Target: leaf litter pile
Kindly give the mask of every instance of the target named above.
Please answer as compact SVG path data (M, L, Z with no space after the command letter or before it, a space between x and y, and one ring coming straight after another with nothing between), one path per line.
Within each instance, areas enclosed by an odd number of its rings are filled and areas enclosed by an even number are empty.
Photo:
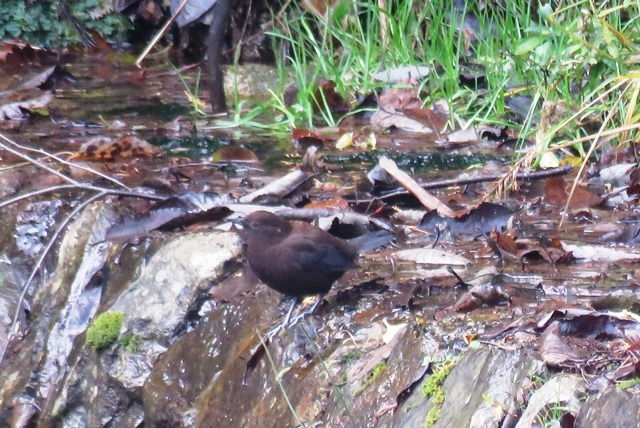
M538 171L524 168L514 171L500 159L514 154L503 142L518 138L512 131L479 127L449 132L444 128L451 113L440 103L425 109L412 86L389 90L375 99L377 111L372 115L333 129L295 129L287 142L287 154L275 166L253 145L237 140L202 159L182 157L149 143L150 137L158 128L184 138L193 131L179 119L135 132L133 123L111 122L93 129L85 121L81 139L63 137L61 121L47 123L58 142L44 150L33 137L28 144L19 142L32 123L44 127L41 117L57 111L54 93L44 84L26 84L25 91L41 91L25 102L2 105L1 130L15 132L14 137L0 135L0 205L5 227L14 239L0 258L32 268L19 282L28 284L46 262L46 255L74 215L94 201L112 204L119 214L106 237L113 242L137 241L179 229L232 228L228 220L258 210L270 210L288 218L310 221L346 239L378 228L394 232L395 243L361 261L366 277L350 273L326 297L330 300L346 293L359 293L371 283L377 284L377 311L407 310L411 314L436 320L453 332L462 321L469 327L464 340L485 342L507 348L527 346L538 350L548 366L580 369L584 374L603 373L612 381L639 376L640 341L638 271L640 228L637 200L640 180L634 148L610 147L579 176L569 164ZM441 164L414 170L412 161L424 153L472 157L480 151L502 156L460 172ZM2 322L3 336L14 341L27 322L18 316ZM359 160L348 165L332 162L333 156L346 156ZM19 305L27 306L29 295L23 292ZM46 72L52 77L61 71L54 67ZM38 75L37 82L46 82L49 77ZM331 85L322 83L321 90L330 91Z

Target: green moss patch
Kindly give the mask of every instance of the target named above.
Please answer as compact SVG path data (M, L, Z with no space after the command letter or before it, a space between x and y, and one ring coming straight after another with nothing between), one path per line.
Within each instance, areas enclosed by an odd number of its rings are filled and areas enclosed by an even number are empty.
M433 427L439 419L441 407L445 399L445 393L442 386L447 377L455 365L455 362L445 362L442 366L431 375L422 385L422 392L425 398L430 398L434 405L429 411L426 416L423 427L428 428Z
M96 317L91 326L88 328L86 338L86 343L97 351L100 351L115 343L118 338L124 319L124 313L115 311L113 312L107 312Z
M126 332L128 333L123 334L118 341L118 345L132 352L139 352L142 348L143 341L142 337L138 335L131 332Z

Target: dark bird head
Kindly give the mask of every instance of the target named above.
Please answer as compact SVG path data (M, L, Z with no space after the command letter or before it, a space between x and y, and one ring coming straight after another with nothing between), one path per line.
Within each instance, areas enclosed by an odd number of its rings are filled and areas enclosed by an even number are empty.
M292 227L290 222L272 213L264 211L256 211L237 221L243 228L241 234L250 246L250 242L258 239L275 243L285 239L291 233Z

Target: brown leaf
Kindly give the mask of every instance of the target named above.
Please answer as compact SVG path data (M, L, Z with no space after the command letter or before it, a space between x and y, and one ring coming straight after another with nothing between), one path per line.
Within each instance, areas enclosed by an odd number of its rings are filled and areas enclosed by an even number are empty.
M430 133L441 130L444 124L437 115L433 111L423 108L420 100L417 94L413 89L401 88L394 88L381 95L379 99L378 111L371 117L370 121L372 126L384 128L389 128L393 127L412 132Z
M28 99L28 100L0 105L0 120L22 120L27 117L26 112L45 108L54 98L52 92L46 92L40 97Z
M557 322L553 322L544 331L540 339L540 350L544 363L553 367L558 367L568 363L575 363L583 360L586 354L578 348L574 348L564 341L560 335L560 324Z
M565 182L563 177L553 177L546 180L545 191L545 199L548 204L558 207L563 207L566 202L568 195L565 189Z
M515 241L515 230L510 233L502 234L496 230L496 242L499 249L510 254L515 256L518 252L518 247Z
M489 283L477 285L468 290L452 307L453 311L465 313L469 312L485 305L492 307L502 303L510 301L510 297L497 287Z
M292 132L292 138L297 147L301 149L305 149L310 146L322 146L325 140L317 134L308 129L300 128L295 128Z
M441 132L444 128L448 119L449 118L444 117L440 117L433 111L429 109L419 108L415 109L411 108L409 109L405 109L404 112L407 117L415 120L428 126L437 132Z
M315 208L324 209L334 209L345 210L349 209L349 203L341 197L334 197L334 198L323 200L318 200L312 201L305 206L305 208L310 209L317 209Z

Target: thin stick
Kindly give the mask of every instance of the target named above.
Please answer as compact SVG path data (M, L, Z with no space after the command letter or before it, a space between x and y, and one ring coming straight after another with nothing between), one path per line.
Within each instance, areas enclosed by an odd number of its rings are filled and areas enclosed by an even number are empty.
M267 357L269 361L271 368L274 373L274 377L289 409L295 419L298 426L307 427L307 424L303 421L301 419L297 413L291 401L283 384L282 379L282 374L285 372L278 372L275 362L267 346L266 342L260 333L257 330L256 332Z
M497 181L505 176L502 174L488 174L479 176L466 178L460 178L432 181L425 183L420 183L420 186L425 189L433 189L483 183ZM517 173L515 178L519 181L531 181L569 174L573 171L572 165L565 165L560 167L534 171ZM355 200L347 199L348 202L360 202L358 203L371 202L392 198L397 196L409 194L409 191L403 189L401 190L391 191L375 198L365 199L359 199Z
M17 148L24 151L34 152L53 159L63 164L89 172L114 183L121 187L123 187L128 190L132 190L130 188L118 180L92 168L83 165L70 162L42 149L36 149L22 145L10 139L2 134L0 134L0 137L8 143ZM32 162L30 158L17 152L11 151L29 162ZM1 147L7 147L1 144L0 144ZM66 181L72 180L70 179Z
M92 168L65 160L53 154L47 152L42 149L35 149L25 148L28 150L33 150L46 156L58 161L63 164L85 171L92 173L130 191L131 189L126 185L120 181L114 178Z
M23 195L17 196L8 200L0 202L0 208L7 206L25 199L40 195L54 192L62 190L86 190L90 191L101 192L112 195L130 197L137 197L154 200L162 200L166 199L165 197L129 191L122 191L84 184L68 184L64 185L60 185L30 192Z
M23 286L23 289L19 299L16 305L16 310L14 314L5 345L0 350L0 364L2 361L7 348L15 335L15 330L22 306L30 284L35 277L36 273L40 268L46 257L60 234L75 215L91 203L96 200L108 194L106 192L102 192L91 197L76 207L64 220L52 235L46 247L33 268L29 277Z
M71 178L48 166L36 159L22 153L4 144L0 143L0 147L17 156L55 175L72 184L79 185L79 183ZM19 146L19 145L0 133L0 138L10 144Z
M175 12L154 38L150 42L144 50L135 61L134 65L140 68L140 64L144 59L153 47L166 32L171 24L173 23L182 10L187 4L188 0L183 0Z

